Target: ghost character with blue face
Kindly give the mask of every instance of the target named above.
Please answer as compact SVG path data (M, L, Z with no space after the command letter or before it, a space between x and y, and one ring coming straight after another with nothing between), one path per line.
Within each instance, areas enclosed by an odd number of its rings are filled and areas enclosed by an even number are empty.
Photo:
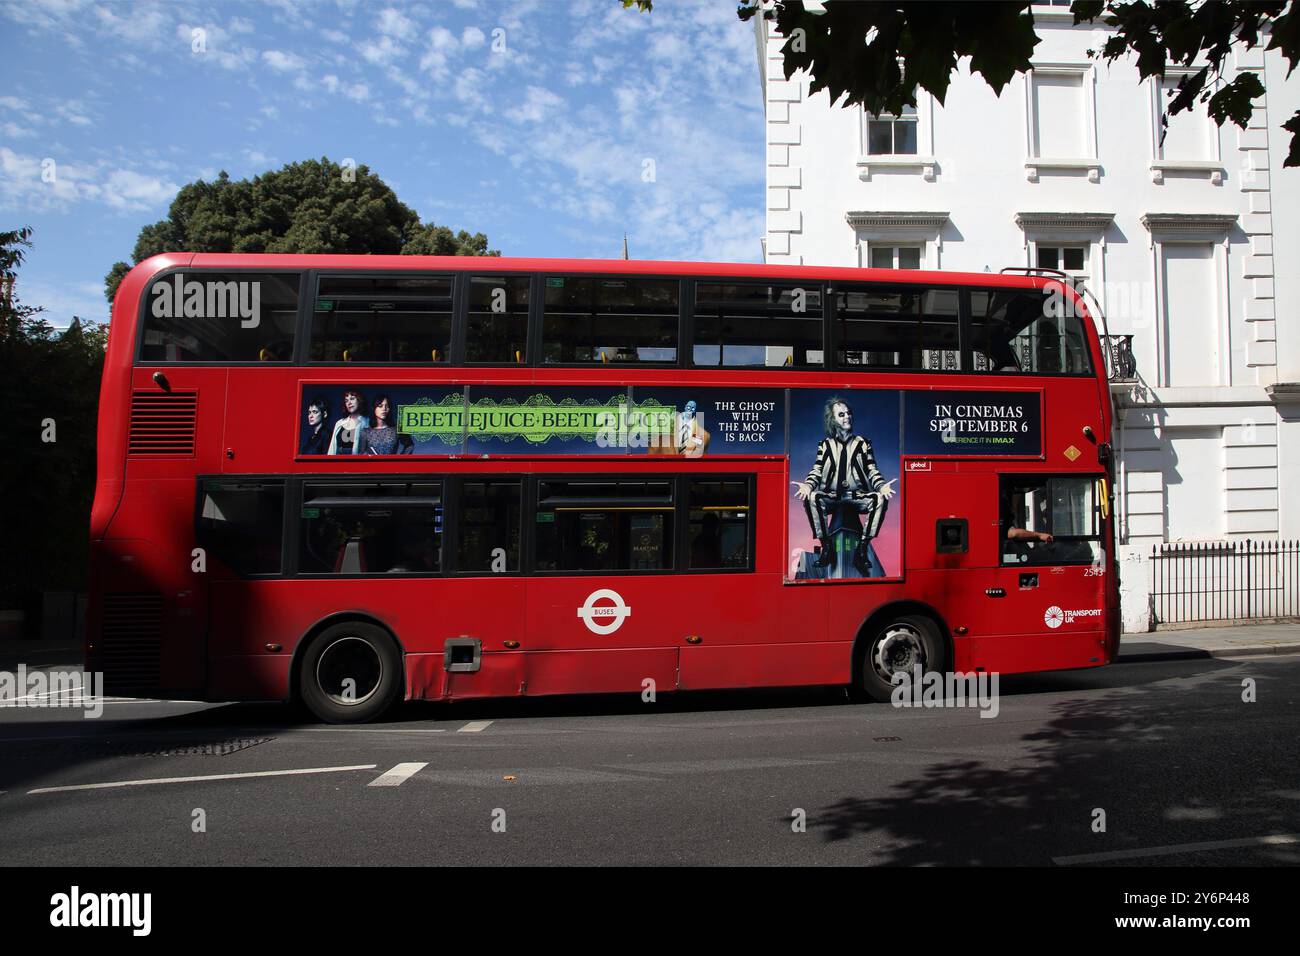
M703 427L697 414L697 402L688 399L678 417L676 443L677 453L685 457L701 457L706 449L710 435Z

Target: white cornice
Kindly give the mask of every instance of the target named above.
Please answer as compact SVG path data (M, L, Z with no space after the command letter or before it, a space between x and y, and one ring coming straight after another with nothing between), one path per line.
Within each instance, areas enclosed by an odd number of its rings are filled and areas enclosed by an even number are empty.
M1064 232L1095 235L1102 235L1115 218L1113 213L1055 212L1034 211L1015 213L1015 224L1025 232L1049 230L1058 233Z
M1238 214L1180 213L1145 213L1139 218L1142 225L1153 235L1223 237L1238 221Z
M913 211L851 211L845 214L849 225L855 228L892 228L905 227L919 229L940 230L949 220L949 212Z

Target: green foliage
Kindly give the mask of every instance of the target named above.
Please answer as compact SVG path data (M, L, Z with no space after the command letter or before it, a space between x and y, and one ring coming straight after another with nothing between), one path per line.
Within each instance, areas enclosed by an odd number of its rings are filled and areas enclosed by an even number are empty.
M6 372L0 379L0 402L9 424L5 454L0 457L0 486L4 486L4 545L0 550L0 607L23 607L29 611L29 621L37 621L42 590L83 590L86 584L89 514L95 479L96 416L107 329L104 325L83 325L77 317L62 334L42 318L42 308L22 304L16 280L10 294L0 299L0 365ZM0 234L0 280L15 280L26 248L30 247L30 229ZM42 440L52 421L55 441Z
M745 22L758 15L773 21L785 40L781 48L786 79L801 69L810 76L810 93L826 89L834 103L860 105L871 113L898 113L904 105L915 106L915 89L924 89L942 103L958 60L969 56L971 71L980 75L997 94L1013 76L1030 68L1030 57L1039 41L1030 3L1023 1L991 3L915 0L896 2L828 0L823 12L808 11L801 0L778 0L770 7L761 0L739 0L738 15ZM1168 0L1117 2L1110 0L1075 0L1071 7L1075 23L1101 20L1116 30L1101 50L1090 53L1110 61L1133 54L1141 77L1162 76L1169 64L1201 67L1183 79L1169 102L1170 116L1203 102L1217 124L1230 121L1244 129L1252 115L1252 101L1264 92L1257 75L1243 71L1230 82L1223 80L1224 61L1236 44L1254 48L1267 33L1266 49L1280 51L1293 71L1300 53L1300 19L1291 0ZM1300 115L1299 111L1282 128L1293 134L1285 166L1300 166Z
M398 200L393 190L365 166L345 167L324 158L295 163L247 180L232 181L223 170L212 183L201 180L184 186L172 202L167 218L142 228L132 254L135 263L162 252L396 254L488 255L486 236L452 232L445 227L421 223L416 212ZM105 278L105 290L110 302L129 266L117 262Z
M464 230L454 233L446 226L440 226L430 223L416 226L408 230L401 252L406 255L475 256L499 256L500 252L496 250L489 250L487 237L482 233L470 234Z
M1194 4L1184 0L1159 0L1153 6L1143 2L1104 3L1099 0L1077 0L1071 8L1077 23L1099 19L1116 30L1099 54L1109 61L1134 53L1141 78L1164 75L1169 64L1187 67L1205 64L1181 79L1166 112L1171 116L1204 102L1210 117L1219 125L1229 120L1244 130L1253 114L1253 101L1264 94L1264 88L1255 72L1241 72L1230 82L1223 81L1224 64L1235 45L1251 49L1259 44L1261 32L1270 34L1265 50L1278 50L1288 60L1288 77L1300 56L1300 17L1296 16L1291 0L1216 0ZM1300 139L1293 128L1298 112L1282 128L1293 134L1285 166L1300 166Z
M1037 38L1027 3L976 3L908 1L828 3L823 13L808 12L798 0L778 3L764 14L785 38L782 50L786 79L800 69L810 74L810 93L826 89L834 103L860 104L871 113L900 112L904 105L916 106L916 87L924 89L942 103L959 58L969 57L972 71L980 74L997 93L1017 73L1028 69ZM758 0L749 0L737 10L743 21L761 12Z

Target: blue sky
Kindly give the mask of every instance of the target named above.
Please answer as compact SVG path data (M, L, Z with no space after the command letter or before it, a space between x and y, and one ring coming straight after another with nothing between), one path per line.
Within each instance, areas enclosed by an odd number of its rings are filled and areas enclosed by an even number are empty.
M61 327L75 314L97 322L108 319L101 280L114 260L128 260L140 227L162 218L180 186L223 170L240 179L322 154L367 165L426 221L482 232L506 255L618 257L626 230L633 258L758 261L763 227L763 115L752 26L737 20L734 0L658 0L650 17L609 0L432 0L420 3L313 0L106 3L89 0L0 0L0 230L32 225L35 245L18 279L23 302L48 308L47 320ZM54 160L52 183L41 177L45 161Z

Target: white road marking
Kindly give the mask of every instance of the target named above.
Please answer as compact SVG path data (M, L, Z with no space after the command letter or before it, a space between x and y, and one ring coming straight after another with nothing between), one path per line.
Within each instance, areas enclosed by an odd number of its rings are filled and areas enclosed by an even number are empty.
M311 732L371 733L395 733L418 734L440 733L447 732L445 728L427 729L403 729L356 727L309 727L307 728L295 728L290 733Z
M1245 847L1290 845L1300 843L1300 834L1279 834L1265 836L1237 839L1173 845L1161 847L1104 852L1060 857L1054 857L1053 862L1058 865L1082 864L1105 861L1174 855L1191 852Z
M427 762L407 762L398 764L367 785L371 787L394 787L398 786L427 766Z
M39 788L28 791L29 795L49 793L104 789L163 784L187 783L297 775L304 775L376 769L376 764L298 769L164 778L142 779L113 782Z
M478 721L472 721L459 728L458 732L463 733L474 733L481 732L493 723L493 720L480 720Z

